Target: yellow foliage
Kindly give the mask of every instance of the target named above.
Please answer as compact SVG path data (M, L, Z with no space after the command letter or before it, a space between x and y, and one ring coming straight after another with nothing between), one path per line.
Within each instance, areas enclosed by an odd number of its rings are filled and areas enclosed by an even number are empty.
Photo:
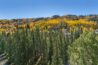
M63 22L64 25L67 25L67 28L71 29L69 30L71 31L69 32L74 31L75 28L79 28L83 30L85 30L89 28L89 30L92 30L96 28L97 27L97 23L93 22L94 21L89 21L86 19L72 20L70 20L65 18L61 19L60 18L56 19L50 19L44 20L40 20L36 22L31 22L28 24L31 31L33 31L37 26L40 27L41 30L51 29L56 27L61 23ZM14 29L16 27L13 25L6 24L4 25L0 24L1 27L10 27ZM19 28L26 28L27 26L27 24L23 23L25 24L18 25ZM0 29L0 31L3 31L5 29Z

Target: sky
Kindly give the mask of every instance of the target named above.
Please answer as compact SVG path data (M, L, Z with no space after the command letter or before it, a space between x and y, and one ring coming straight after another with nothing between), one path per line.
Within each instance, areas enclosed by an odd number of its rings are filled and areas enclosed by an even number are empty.
M0 0L0 19L6 19L21 18L29 18L44 17L49 17L55 15L69 15L67 14L81 15L96 14L98 14L98 0Z

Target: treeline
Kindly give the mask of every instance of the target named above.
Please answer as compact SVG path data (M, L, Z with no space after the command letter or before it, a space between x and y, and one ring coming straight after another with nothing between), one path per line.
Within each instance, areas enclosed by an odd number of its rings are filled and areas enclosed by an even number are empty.
M86 19L88 19L90 21L94 21L98 22L98 15L92 15L94 14L90 15L65 15L61 16L57 15L54 15L50 17L46 17L34 18L27 18L13 19L9 19L11 20L4 19L0 20L0 23L4 24L5 23L9 23L12 22L10 23L14 22L18 22L16 23L23 21L27 21L36 22L40 20L54 19L59 18L66 18L72 20Z
M93 28L91 29L98 29L98 15L89 15L85 16L81 15L80 16L74 15L65 15L63 16L55 15L51 17L47 17L33 18L26 18L18 19L14 19L6 20L8 19L0 20L0 31L4 31L3 32L8 30L15 31L17 29L21 29L19 28L23 29L28 27L29 28L32 30L37 26L38 26L43 30L47 28L50 29L65 28L69 29L72 28L76 28L77 27L81 29L87 28L86 29L88 28L89 29Z

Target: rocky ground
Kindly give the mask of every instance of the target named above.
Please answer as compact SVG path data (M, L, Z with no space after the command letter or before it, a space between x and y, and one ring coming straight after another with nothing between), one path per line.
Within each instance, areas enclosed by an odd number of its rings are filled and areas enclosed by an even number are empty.
M1 54L0 57L0 65L8 65L5 63L9 60L7 60L5 54Z

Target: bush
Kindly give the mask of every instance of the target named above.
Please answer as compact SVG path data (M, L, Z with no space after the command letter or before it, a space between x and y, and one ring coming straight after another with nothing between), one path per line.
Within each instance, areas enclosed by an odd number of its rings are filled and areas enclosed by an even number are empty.
M40 30L38 29L34 30L36 31L31 32L28 30L22 31L24 30L19 30L14 34L7 37L6 42L7 46L6 44L6 51L8 59L13 65L64 65L67 61L67 56L68 58L67 54L66 49L67 51L67 46L69 42L68 43L68 39L65 38L64 34L61 34L63 33L59 31L55 31L51 30L53 31L40 32Z
M68 48L68 52L69 60L68 61L70 65L98 65L98 41L96 39L96 34L95 34L92 32L87 32L83 33L77 40L74 40L76 41L72 43Z

